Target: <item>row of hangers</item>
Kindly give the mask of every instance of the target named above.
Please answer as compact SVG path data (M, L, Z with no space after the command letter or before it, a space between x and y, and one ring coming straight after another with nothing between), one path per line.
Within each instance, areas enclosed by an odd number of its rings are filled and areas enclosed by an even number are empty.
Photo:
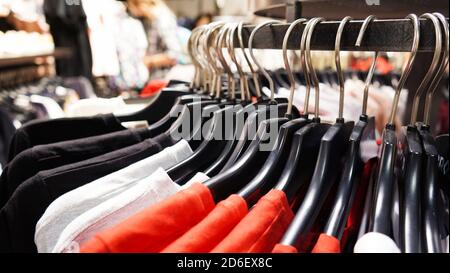
M296 216L282 240L282 244L296 246L308 235L332 189L336 188L332 209L324 230L329 235L341 239L363 165L360 153L360 141L366 135L372 133L369 125L374 119L367 116L367 100L379 52L374 53L373 63L366 79L360 119L355 122L343 120L343 112L345 95L343 74L340 63L340 49L342 36L351 17L345 17L340 23L336 36L335 47L335 57L339 87L339 115L333 124L322 121L319 116L320 102L320 87L317 74L312 64L311 41L315 28L324 18L300 19L292 23L286 33L283 44L283 58L290 85L290 95L289 99L275 98L275 81L254 55L253 46L256 33L263 28L279 23L275 21L265 22L255 27L250 36L248 45L250 58L245 52L242 34L244 23L233 24L215 23L195 29L192 33L188 47L195 69L195 75L190 87L181 85L162 91L152 104L140 112L127 116L117 117L122 121L148 120L151 137L165 132L176 141L186 123L190 124L189 133L185 138L195 152L191 157L168 170L169 175L177 184L183 184L200 171L212 178L204 183L211 191L215 200L220 201L235 193L243 197L251 208L269 189L277 189L285 192L290 204L298 203ZM396 132L394 122L401 91L411 71L420 40L420 19L430 19L435 26L436 46L432 65L415 95L412 120L405 133L407 145L401 204L401 225L402 249L406 252L417 252L424 240L428 253L439 249L440 224L438 203L437 158L435 139L429 131L431 100L448 63L448 24L444 15L426 13L419 18L414 13L407 17L414 26L414 39L406 66L397 85L389 122L384 130L381 153L370 214L369 231L392 235L391 217L393 210L395 177L395 165L398 152ZM287 45L295 26L306 23L300 42L300 58L306 89L303 111L299 111L292 103L298 80L291 69L287 52ZM237 59L234 45L236 33L244 59L251 71L250 81ZM421 123L417 123L418 102L426 92L425 120ZM275 128L279 128L276 141L270 151L259 149L270 138L270 131ZM262 94L259 78L260 74L268 81L272 96L266 99ZM356 44L360 47L368 25L377 18L369 16L362 25ZM311 88L315 88L315 111L312 116L309 112L309 100ZM235 122L231 128L225 128L224 118L232 115ZM192 114L196 108L210 114L197 117ZM256 101L252 101L250 85L254 86ZM251 128L257 128L257 135L251 135ZM239 82L231 67L236 66ZM226 48L227 58L222 48Z

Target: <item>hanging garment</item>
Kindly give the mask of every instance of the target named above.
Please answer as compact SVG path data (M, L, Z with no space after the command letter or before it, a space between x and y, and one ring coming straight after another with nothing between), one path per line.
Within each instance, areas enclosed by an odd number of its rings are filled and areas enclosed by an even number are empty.
M223 240L222 248L229 248L238 240L242 245L241 252L256 252L263 250L270 252L277 241L275 237L266 237L273 231L277 231L280 238L293 217L293 213L289 207L284 193L277 191L272 191L262 199L257 204L249 213L245 199L235 194L215 205L209 190L202 185L196 184L190 188L177 194L161 203L147 209L136 215L129 218L120 224L97 235L83 247L81 252L205 252L211 251ZM171 206L177 206L176 202L181 206L179 198L186 200L195 196L196 205L204 204L194 212L189 213L191 219L185 219L187 215L179 215L172 213L170 218L171 222L164 222L156 216ZM156 242L149 245L128 245L129 241L139 243L138 236L147 239L154 236L156 231L152 227L158 227L163 223L165 223L164 232L158 239L147 241ZM236 226L246 226L250 222L254 222L256 233L251 235L251 231L241 233L242 229L238 230ZM141 232L132 225L143 225L149 229Z
M138 144L97 157L91 159L50 170L40 172L20 185L5 206L0 211L1 218L0 227L0 252L20 252L33 253L38 252L33 241L36 224L47 208L52 202L62 195L99 178L124 168L159 152L164 148L174 144L169 142L170 136L162 135L160 137L146 140Z
M255 206L251 210L227 236L210 252L217 253L270 253L277 242L279 242L286 231L294 216L294 215L288 203L285 193L277 190L271 190L268 194L261 198Z
M118 97L114 98L107 99L103 98L95 98L80 100L74 103L69 105L66 109L66 113L67 117L86 117L98 115L103 114L110 114L114 112L127 107L127 105L122 97Z
M80 248L82 253L140 253L144 252L153 253L158 253L202 220L212 211L215 206L213 198L209 189L200 183L196 183L190 187L176 194L163 201L140 212L132 216L115 226L98 234L84 245Z
M114 7L117 1L111 0L104 0L90 1L82 0L83 9L86 15L86 19L89 31L89 40L92 52L92 72L95 77L106 76L116 76L120 73L119 62L116 51L116 48L114 40L115 31L114 26ZM122 3L117 3L119 5Z
M165 169L169 168L175 164L184 160L193 153L187 142L183 140L171 147L165 149L161 152L131 165L125 168L96 180L63 195L53 202L46 210L44 214L39 220L36 226L35 241L39 252L51 252L54 247L59 236L64 228L77 217L86 211L91 209L105 201L118 195L132 187L161 167Z
M0 166L0 173L6 167L8 154L9 154L9 147L14 134L16 130L14 126L10 116L9 115L4 109L0 108Z
M277 244L274 248L272 252L273 253L282 254L286 254L290 253L293 254L298 253L298 251L295 247L291 246L281 245L283 244Z
M47 23L49 24L51 33L56 47L62 47L69 48L73 51L71 57L57 60L56 63L57 74L60 76L84 76L92 81L92 55L91 48L88 36L88 30L85 13L81 2L76 5L71 4L67 1L53 0L44 0L44 11Z
M63 141L76 139L104 134L118 131L126 129L113 114L82 118L67 118L51 120L39 120L30 122L17 130L11 142L9 157L9 161L10 161L21 152L32 147L37 145L53 143Z
M65 114L61 107L60 107L56 101L50 98L38 95L31 95L29 100L33 103L37 103L42 104L45 108L48 118L53 119L61 118L65 117Z
M150 176L140 181L134 186L125 191L119 195L104 202L79 216L66 227L59 237L58 241L52 252L56 253L63 252L79 252L80 246L92 238L98 233L115 225L144 209L152 205L162 201L178 192L196 182L203 182L210 178L205 175L200 173L190 180L185 186L181 187L177 184L173 182L164 170L161 168Z
M3 207L20 184L41 171L53 169L65 165L82 161L133 145L141 142L148 138L148 129L134 129L132 130L125 130L108 134L74 140L59 142L51 144L35 146L22 152L13 159L5 168L0 178L0 207Z
M380 233L372 232L366 234L358 240L354 248L354 253L401 253L396 243L389 237Z
M118 5L114 11L114 15L116 19L113 26L115 30L114 41L115 42L120 69L120 74L116 77L114 79L118 86L124 89L137 88L143 88L149 79L149 71L144 62L148 46L147 37L142 22L128 15L125 7Z
M80 99L84 99L93 98L97 97L94 91L92 84L87 78L81 76L79 77L67 77L63 79L63 85L68 88L76 91Z

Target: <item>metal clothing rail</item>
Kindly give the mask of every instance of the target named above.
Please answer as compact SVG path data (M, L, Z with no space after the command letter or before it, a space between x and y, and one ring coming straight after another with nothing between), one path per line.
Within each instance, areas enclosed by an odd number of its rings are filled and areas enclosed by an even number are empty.
M413 26L410 20L404 19L393 19L391 20L377 20L370 23L367 29L362 43L360 47L355 46L358 34L364 20L357 20L347 23L343 32L341 51L369 51L392 52L410 52L413 38ZM279 23L279 24L267 26L261 29L256 33L253 47L257 49L281 49L284 37L286 32L290 24ZM340 22L338 21L329 21L318 24L314 31L311 42L311 50L318 50L333 51L334 47L336 35ZM434 51L435 47L434 26L430 20L420 20L420 39L419 52L430 52ZM296 27L292 33L287 47L292 50L299 49L301 37L306 24L301 24ZM243 28L243 37L244 45L247 49L249 37L254 26L247 26ZM234 45L239 48L237 32Z

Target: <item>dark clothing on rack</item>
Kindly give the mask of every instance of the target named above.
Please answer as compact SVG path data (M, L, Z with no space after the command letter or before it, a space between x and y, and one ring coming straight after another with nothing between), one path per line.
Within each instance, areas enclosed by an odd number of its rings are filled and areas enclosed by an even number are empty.
M7 163L7 159L9 152L9 146L10 144L16 129L15 128L12 122L11 118L7 112L1 108L0 109L0 173Z
M33 253L38 252L34 243L35 227L39 219L44 213L47 207L56 199L62 195L97 179L119 170L139 161L149 157L161 151L171 143L169 136L163 134L155 138L146 140L138 144L110 153L84 161L64 166L54 169L40 172L20 185L5 206L0 210L0 252L6 252Z
M70 48L72 51L72 57L56 61L57 73L60 76L84 76L92 81L92 54L88 34L88 28L86 18L81 1L76 4L68 4L67 1L53 0L44 0L44 11L47 23L49 24L51 33L56 47Z
M68 77L70 78L65 78L63 79L65 88L66 87L75 90L80 98L80 99L84 99L93 98L97 97L93 89L92 83L86 78L84 77Z
M41 171L53 169L61 166L78 162L85 160L111 152L139 143L144 140L149 138L148 133L148 129L136 129L134 130L125 130L108 134L86 138L43 145L39 145L26 150L17 155L5 168L0 178L0 209L7 202L18 186L29 178Z
M114 115L110 114L106 115L100 115L92 117L72 118L66 118L50 120L39 120L30 122L18 130L14 136L11 145L9 153L9 161L10 161L21 152L34 146L87 137L105 134L126 129Z
M0 17L0 31L4 32L12 30L14 30L16 29L14 25L13 25L9 22L8 22L7 18L3 17Z

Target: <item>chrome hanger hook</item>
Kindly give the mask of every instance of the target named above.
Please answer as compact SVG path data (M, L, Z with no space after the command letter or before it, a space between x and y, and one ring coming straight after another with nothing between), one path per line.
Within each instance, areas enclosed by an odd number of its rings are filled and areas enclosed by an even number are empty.
M190 88L193 89L198 88L199 83L200 69L200 65L197 59L197 55L196 57L193 50L193 44L196 37L196 33L200 30L194 29L188 41L188 53L189 55L195 70L193 79L190 84Z
M344 18L343 18L338 28L337 35L336 33L335 48L335 62L337 71L339 86L340 93L339 102L339 113L338 118L339 120L343 120L344 103L345 89L345 81L343 72L341 66L340 50L342 37L345 26L351 19L352 21L352 17L348 16Z
M222 50L224 45L227 47L227 44L225 44L225 39L230 31L230 26L226 23L219 32L217 40L216 49L216 51L225 73L227 74L228 80L229 98L233 100L234 99L235 81L233 73L225 58Z
M304 74L306 83L305 101L304 104L304 114L307 115L309 114L309 103L311 88L311 80L309 72L309 68L306 62L305 50L305 46L307 37L311 24L314 20L315 19L310 19L312 20L309 20L304 29L302 34L300 46L300 60L301 68Z
M260 84L258 78L257 71L254 69L253 65L249 59L247 53L246 55L243 39L243 30L244 22L240 22L238 26L238 39L241 51L251 72L253 81L256 89L256 94L258 99L262 98ZM247 85L248 87L248 80L246 77ZM250 92L248 92L248 95L250 95Z
M283 51L283 58L285 66L285 69L287 73L290 83L290 91L288 109L286 115L291 115L293 106L294 94L296 87L296 82L290 66L287 51L288 42L292 32L296 26L303 23L307 21L307 20L302 18L297 20L292 23L291 24L286 33L284 37L282 49Z
M395 126L395 119L398 107L401 92L412 69L415 58L417 54L420 40L420 23L417 15L413 14L409 14L406 18L411 20L414 29L413 32L413 41L411 49L411 53L408 59L406 67L403 72L399 81L394 97L393 105L391 111L389 121L389 126Z
M310 72L315 89L315 118L319 118L320 95L320 87L318 78L315 70L312 64L311 49L311 45L312 35L317 24L318 24L323 21L324 21L324 18L319 17L321 18L315 18L311 23L311 25L308 31L306 42L305 46L306 46L305 50L306 60L307 65Z
M416 123L419 110L419 106L420 100L426 87L432 79L436 73L440 68L440 60L442 53L442 33L440 23L438 19L435 15L429 13L425 13L418 18L426 18L431 20L434 26L435 30L435 48L433 58L431 64L427 73L418 88L414 96L413 104L412 109L411 116L410 125L414 126Z
M365 83L363 96L362 115L366 117L367 117L367 107L369 94L369 90L376 68L377 61L379 56L379 52L377 50L374 54L373 60L369 70L368 73ZM362 43L363 38L368 26L372 21L378 19L373 15L371 15L366 18L361 27L355 46L360 47Z
M442 25L444 30L445 40L444 50L441 63L440 69L433 80L433 81L430 85L430 90L429 90L426 98L424 114L424 125L430 125L431 109L432 100L440 81L442 78L445 72L449 62L449 28L448 23L445 16L439 13L433 13L440 21Z
M209 28L209 24L201 27L197 37L195 45L194 50L199 57L199 60L202 65L204 72L203 83L205 92L210 92L212 83L212 76L214 72L209 63L209 61L206 57L206 55L203 43L204 43L204 37Z
M207 92L209 88L210 82L210 77L212 73L211 69L208 64L208 59L207 61L204 57L205 54L201 54L202 49L201 46L201 40L203 36L205 31L207 30L208 26L203 26L198 28L197 27L198 31L192 34L195 35L193 46L193 51L196 56L198 56L198 61L201 67L200 71L203 71L203 75L198 75L201 79L204 91Z
M208 62L212 69L213 73L213 78L211 86L211 93L214 97L214 92L216 99L220 97L221 82L220 73L221 75L221 70L217 65L217 64L216 60L212 57L210 49L212 35L224 25L224 23L219 22L211 24L211 26L207 31L204 38L204 48Z
M235 52L234 41L235 33L238 26L237 23L235 26L231 27L231 30L227 38L227 46L228 52L237 69L238 73L240 77L241 99L242 101L246 101L246 96L248 96L249 101L250 99L248 88L248 81L246 76L240 64L237 60Z
M250 55L253 60L253 61L258 67L265 77L269 82L271 92L271 96L270 100L274 102L275 94L275 88L273 79L272 79L268 73L255 57L254 55L253 48L253 44L256 33L261 29L266 26L276 24L281 22L275 21L270 21L268 22L262 23L255 27L255 28L252 32L249 39L249 47Z

